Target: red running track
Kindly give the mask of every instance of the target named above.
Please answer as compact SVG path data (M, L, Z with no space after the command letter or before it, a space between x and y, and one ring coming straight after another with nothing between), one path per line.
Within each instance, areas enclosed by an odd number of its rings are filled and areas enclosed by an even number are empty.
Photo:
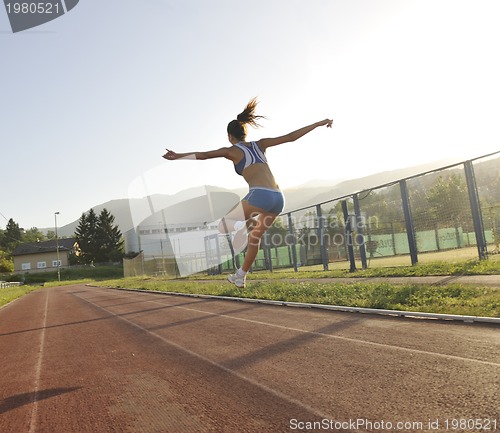
M500 330L499 326L399 318L144 293L137 293L79 285L38 290L0 309L0 433L131 432L135 433L176 432L402 431L489 431L500 430ZM481 420L482 430L468 428L459 420Z

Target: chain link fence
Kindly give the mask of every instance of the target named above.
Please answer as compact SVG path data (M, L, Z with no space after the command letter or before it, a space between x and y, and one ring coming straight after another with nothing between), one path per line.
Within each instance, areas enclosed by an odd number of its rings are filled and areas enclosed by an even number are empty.
M333 266L352 270L368 267L376 262L387 266L416 264L420 261L433 260L482 259L499 252L500 203L500 157L495 153L380 186L289 213L283 221L288 230L292 230L301 250L298 266L321 265L326 270ZM293 226L287 225L286 221L292 221Z
M425 261L452 261L470 259L484 259L499 252L500 220L500 152L491 154L368 189L280 215L264 237L253 270L287 268L305 268L314 270L345 269L353 270L376 266L412 265ZM126 275L153 274L177 274L180 266L195 273L201 270L210 274L231 271L243 263L245 253L233 254L230 236L211 232L204 237L204 251L182 257L172 254L162 258L139 255L133 264L125 263Z

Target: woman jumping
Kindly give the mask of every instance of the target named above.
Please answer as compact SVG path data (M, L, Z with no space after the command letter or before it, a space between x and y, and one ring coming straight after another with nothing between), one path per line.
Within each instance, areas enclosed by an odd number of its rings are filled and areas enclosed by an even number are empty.
M332 119L326 119L304 127L281 137L260 139L259 141L246 142L247 124L253 127L259 127L257 120L265 117L254 114L257 103L255 97L247 105L243 112L230 122L227 127L228 139L232 146L210 151L199 152L179 153L169 150L162 157L168 160L173 160L189 157L201 160L223 157L231 161L234 165L236 173L242 176L249 185L249 192L242 200L240 205L228 213L221 221L219 225L219 232L226 233L236 230L235 244L248 233L248 242L247 253L243 264L235 273L228 276L228 280L240 288L245 288L246 275L256 258L262 236L273 223L284 207L284 197L267 163L266 154L267 148L296 140L320 126L332 127Z

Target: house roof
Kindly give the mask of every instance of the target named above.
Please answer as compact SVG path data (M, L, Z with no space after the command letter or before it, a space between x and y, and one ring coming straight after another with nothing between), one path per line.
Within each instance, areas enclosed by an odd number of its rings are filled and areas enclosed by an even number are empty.
M64 238L62 239L58 239L57 241L54 239L47 241L31 243L26 243L18 245L13 252L11 256L17 256L21 255L57 252L57 244L59 247L59 251L69 251L73 249L76 243L76 238Z

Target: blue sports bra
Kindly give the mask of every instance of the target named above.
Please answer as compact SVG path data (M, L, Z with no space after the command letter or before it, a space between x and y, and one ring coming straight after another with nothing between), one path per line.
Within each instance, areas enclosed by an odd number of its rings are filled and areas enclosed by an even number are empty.
M235 146L242 150L244 155L242 159L236 164L234 164L235 170L237 174L242 175L244 169L251 165L258 163L267 163L267 159L264 153L259 147L256 142L251 142L250 147L238 142Z

